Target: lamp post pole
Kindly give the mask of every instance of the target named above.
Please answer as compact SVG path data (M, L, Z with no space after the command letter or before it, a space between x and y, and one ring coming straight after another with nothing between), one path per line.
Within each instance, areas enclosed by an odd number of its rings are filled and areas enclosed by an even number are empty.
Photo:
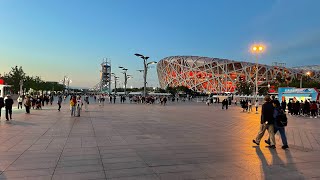
M258 55L256 55L256 71L255 75L256 73L255 80L255 100L257 100L258 88Z
M124 71L122 72L124 75L124 94L126 97L126 90L128 77L127 72L128 69L125 68L121 66L118 67Z
M265 48L264 47L263 45L259 44L257 45L253 45L251 51L253 53L256 55L256 62L255 66L256 70L255 75L255 100L257 100L258 90L258 73L259 69L258 64L258 54L263 52Z
M135 56L142 58L144 63L144 71L143 69L144 73L143 75L144 81L144 89L143 96L146 97L146 91L147 77L147 73L148 65L158 63L154 61L148 63L147 61L149 58L150 57L139 54L135 54Z
M143 96L146 97L146 85L147 81L146 83L147 75L147 61L146 57L142 58L144 59L144 89Z

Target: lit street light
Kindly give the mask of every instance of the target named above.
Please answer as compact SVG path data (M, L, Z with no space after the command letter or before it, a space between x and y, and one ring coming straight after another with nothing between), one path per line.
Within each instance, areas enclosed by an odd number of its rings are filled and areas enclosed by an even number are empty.
M264 52L265 48L264 45L260 44L256 44L251 47L251 52L254 54L256 54L256 67L255 82L255 98L257 101L258 87L258 55L263 52Z
M138 70L141 72L143 71L144 73L144 77L143 75L144 81L144 89L143 96L146 97L146 85L147 81L146 83L147 77L147 72L148 66L152 64L156 64L158 62L154 61L148 62L146 61L150 58L147 56L146 56L139 54L134 54L134 55L143 59L144 61L143 60L144 64L144 70Z

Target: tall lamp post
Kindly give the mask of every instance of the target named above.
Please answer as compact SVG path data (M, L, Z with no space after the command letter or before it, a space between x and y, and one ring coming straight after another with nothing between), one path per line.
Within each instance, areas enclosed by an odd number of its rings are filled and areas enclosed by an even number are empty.
M302 88L302 82L304 74L301 74L300 83L300 88ZM310 72L306 72L306 75L309 76L310 76L311 73Z
M114 91L114 96L116 96L117 89L116 91L117 85L117 81L119 77L118 77L113 73L110 74L114 76L114 84L115 82Z
M252 53L256 55L256 65L255 69L256 67L255 80L255 100L257 100L258 88L258 55L263 52L264 52L265 49L263 45L259 44L256 44L252 46L251 51Z
M144 77L144 89L143 96L146 97L146 85L147 81L146 83L147 75L147 70L149 65L151 64L155 64L158 62L154 61L148 62L146 61L150 58L147 56L146 56L139 54L135 53L137 54L134 54L134 55L143 59L144 65L144 71L143 69L144 74L143 79Z
M126 95L127 80L133 77L131 75L127 75L127 70L129 70L121 66L118 67L124 71L122 72L124 75L124 94Z

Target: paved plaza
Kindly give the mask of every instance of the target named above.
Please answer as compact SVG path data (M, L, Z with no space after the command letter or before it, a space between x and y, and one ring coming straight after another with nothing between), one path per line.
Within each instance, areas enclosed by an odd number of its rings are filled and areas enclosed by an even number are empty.
M81 117L70 117L69 105L64 104L61 113L56 110L56 104L52 107L45 106L43 110L33 110L29 116L20 110L15 110L12 121L8 123L2 115L0 127L0 180L11 179L28 179L32 180L43 179L64 179L68 180L75 179L143 179L147 180L158 179L168 180L185 179L320 179L320 119L298 118L289 116L289 124L287 128L287 134L290 148L286 150L281 149L282 142L277 134L277 149L267 149L262 141L259 147L251 143L259 129L260 114L248 113L243 113L240 107L231 107L227 110L221 110L220 105L208 106L202 103L191 102L193 103L169 103L168 106L133 104L106 104L102 106L92 103L88 112L82 112Z

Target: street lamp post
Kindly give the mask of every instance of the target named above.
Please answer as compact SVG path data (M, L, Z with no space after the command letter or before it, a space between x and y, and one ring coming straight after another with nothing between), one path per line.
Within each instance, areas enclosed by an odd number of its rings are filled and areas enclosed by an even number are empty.
M144 80L144 89L143 96L146 97L146 85L147 81L146 83L147 77L147 73L148 65L158 63L154 61L148 63L147 61L149 58L150 57L139 54L135 54L135 56L142 58L144 63L144 68L143 72L144 72L143 76Z
M300 84L300 88L302 88L302 87L303 73L302 75L301 73ZM310 74L310 72L307 72L306 75L309 76Z
M129 79L133 77L131 75L127 75L127 70L129 70L121 66L118 67L124 71L122 72L124 75L124 93L126 97L126 93L127 81Z
M256 67L255 80L255 100L257 100L258 88L258 55L264 51L264 49L263 45L253 45L251 51L252 53L256 54L256 65L255 69Z
M118 77L113 73L110 74L114 76L114 84L115 82L114 91L114 95L116 96L117 89L116 91L117 85L117 81L119 77Z

